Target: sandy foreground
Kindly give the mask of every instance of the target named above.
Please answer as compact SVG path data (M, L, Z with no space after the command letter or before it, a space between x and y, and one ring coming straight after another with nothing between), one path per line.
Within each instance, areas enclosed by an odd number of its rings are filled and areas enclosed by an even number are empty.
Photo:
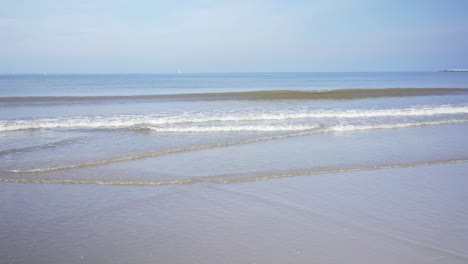
M0 216L0 256L3 263L468 263L468 209L466 192L468 163L315 175L241 183L223 184L204 182L188 185L152 186L120 186L0 183Z

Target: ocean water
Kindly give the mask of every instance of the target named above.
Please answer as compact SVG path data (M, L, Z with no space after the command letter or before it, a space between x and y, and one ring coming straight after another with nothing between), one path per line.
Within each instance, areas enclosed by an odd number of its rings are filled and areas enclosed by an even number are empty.
M14 263L84 263L161 263L214 262L237 263L309 263L313 260L331 263L369 262L396 263L468 263L468 208L465 204L468 169L468 73L301 73L78 75L0 75L0 186L1 190L0 257ZM374 248L372 254L365 248Z

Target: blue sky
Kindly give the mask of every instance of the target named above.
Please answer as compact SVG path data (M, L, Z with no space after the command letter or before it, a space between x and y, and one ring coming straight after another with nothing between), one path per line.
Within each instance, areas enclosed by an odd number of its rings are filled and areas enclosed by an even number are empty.
M24 0L12 1L0 0L0 73L144 73L175 72L179 69L185 72L251 72L298 71L432 71L444 68L468 68L468 0L437 1L433 0L414 0L410 1L394 0L320 0L314 1L288 0L240 0L236 1L182 0L177 1L85 0L78 1L60 0Z

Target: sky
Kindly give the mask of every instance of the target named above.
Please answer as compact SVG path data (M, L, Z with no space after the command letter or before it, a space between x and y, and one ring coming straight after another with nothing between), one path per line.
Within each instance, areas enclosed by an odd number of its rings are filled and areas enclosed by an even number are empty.
M239 0L235 1L185 0L172 1L144 0L0 0L0 73L168 73L180 71L185 72L315 72L410 71L434 71L446 68L468 68L468 0Z

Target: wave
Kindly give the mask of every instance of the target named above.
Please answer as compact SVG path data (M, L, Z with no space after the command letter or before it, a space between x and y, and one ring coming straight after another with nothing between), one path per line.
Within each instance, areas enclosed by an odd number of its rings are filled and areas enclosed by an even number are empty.
M245 144L291 137L307 135L314 132L301 132L297 133L268 136L234 141L229 141L217 143L202 145L170 149L146 152L137 154L117 157L93 161L64 165L40 168L11 170L7 171L0 171L2 173L15 173L13 174L22 173L38 173L58 171L81 168L87 167L91 167L115 163L137 160L161 156L205 150L232 146Z
M52 178L29 178L7 177L0 177L0 182L30 183L77 184L117 185L128 185L151 186L170 185L191 184L203 182L207 182L221 184L228 184L254 181L269 180L281 178L318 175L324 174L343 173L361 171L367 171L389 169L407 168L416 167L436 165L462 163L468 162L468 158L459 158L457 159L433 160L409 163L384 164L368 166L350 167L341 167L315 168L277 172L258 172L247 174L215 175L211 176L184 178L148 180L99 179L74 179Z
M148 127L149 130L158 132L162 132L189 133L212 132L242 132L246 131L255 132L272 132L295 131L305 131L312 130L322 127L318 125L255 125L240 125L238 126L202 126L180 127Z
M114 185L137 186L151 186L172 185L191 184L196 183L201 181L196 178L171 179L161 180L148 180L144 181L128 180L117 180L95 179L69 179L47 178L11 178L1 177L0 182L28 183L56 184L84 184L107 185Z
M248 174L241 174L237 175L233 174L229 175L218 175L206 177L205 180L216 183L235 183L256 181L290 177L307 176L324 174L339 173L362 171L366 171L388 169L405 168L445 164L462 163L468 162L468 158L461 158L457 159L435 160L409 163L389 164L384 164L368 166L354 167L321 168L314 168L298 170L294 170L281 172L260 172Z
M15 120L11 121L5 120L0 121L0 132L5 131L10 131L34 129L72 129L83 128L87 129L104 128L137 128L142 129L147 128L157 131L174 132L189 131L190 129L175 126L167 127L163 127L169 125L198 123L211 122L217 122L262 121L278 121L294 119L346 118L400 117L420 117L441 115L468 114L468 106L438 106L436 107L418 107L394 109L362 109L340 110L326 110L273 111L267 112L263 111L234 113L230 112L224 113L216 112L194 113L186 113L169 115L135 115L101 116L58 118L26 120ZM208 128L204 131L216 131L220 132L225 131L288 131L314 129L312 125L299 127L287 126L260 126L221 126Z
M131 155L86 162L48 167L28 169L20 169L5 171L1 171L0 173L24 174L49 172L66 170L97 166L109 164L136 160L182 153L212 149L259 142L286 138L311 135L316 133L335 132L346 132L379 129L385 129L404 128L422 126L430 126L448 124L467 123L468 119L453 119L451 120L446 120L419 122L388 124L362 125L338 125L326 127L322 127L310 130L306 130L293 133L282 134L234 141L229 141L217 143L172 149L154 151ZM183 132L201 132L192 127L191 130L186 130Z
M384 129L389 129L404 128L422 126L429 126L449 124L466 123L468 122L468 119L450 119L446 120L429 121L417 122L397 123L387 124L379 124L359 125L355 125L351 124L347 125L337 125L322 129L324 131L337 132L342 132L359 131L363 130Z
M52 148L56 148L69 145L77 141L79 139L66 139L64 140L60 140L52 142L41 144L30 146L20 147L0 150L0 155L9 155L17 153L31 152L39 150Z
M83 101L102 101L125 100L314 100L327 99L334 100L353 99L368 98L391 97L424 96L457 95L468 94L468 89L462 88L387 88L383 89L347 89L325 90L276 90L258 91L236 92L227 92L172 94L146 95L127 95L105 96L44 96L22 97L0 97L0 102L60 102Z
M279 131L277 132L286 131L305 131L328 132L343 132L364 130L381 129L403 128L410 127L419 126L438 125L456 123L464 123L468 122L468 119L451 119L447 120L430 121L418 122L396 123L357 125L350 124L348 125L333 125L329 126L307 125L276 125L242 126L208 126L172 127L149 127L148 129L159 132L195 133L206 132L228 132L251 131Z

